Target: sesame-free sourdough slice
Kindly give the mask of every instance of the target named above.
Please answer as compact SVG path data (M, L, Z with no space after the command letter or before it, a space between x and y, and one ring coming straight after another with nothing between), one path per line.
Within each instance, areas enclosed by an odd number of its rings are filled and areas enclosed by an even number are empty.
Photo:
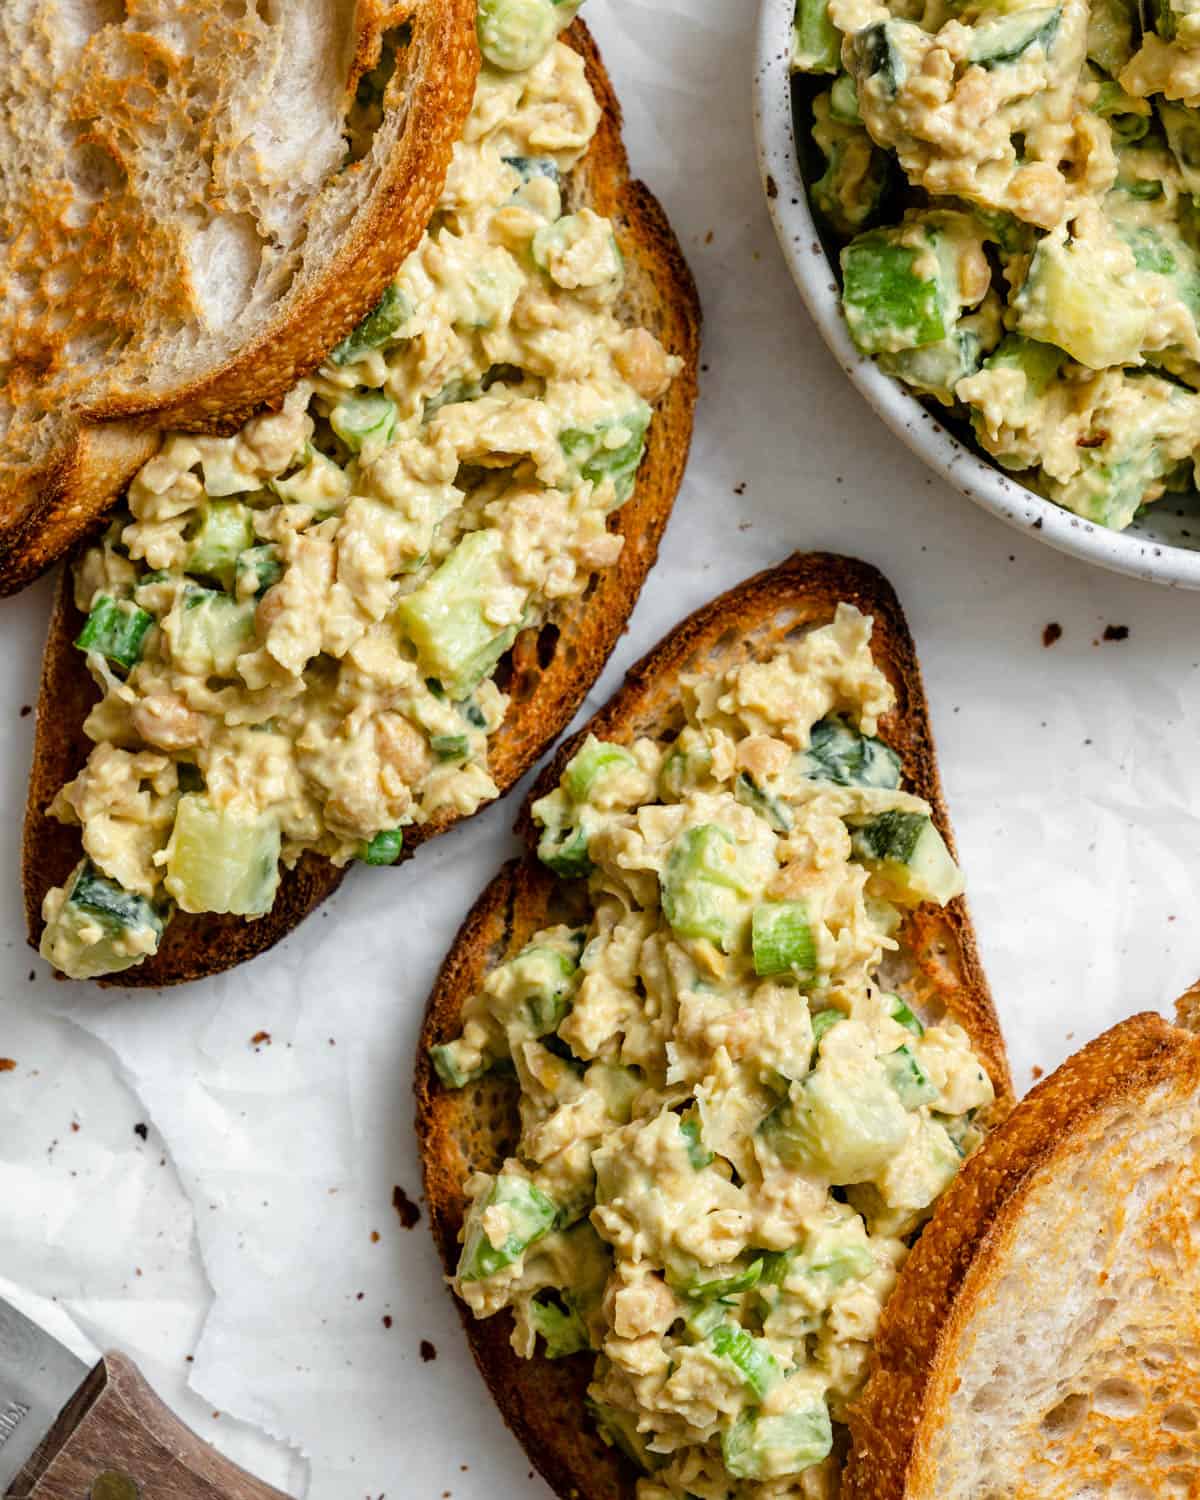
M603 117L589 148L563 185L568 203L611 218L626 265L620 315L631 326L646 326L684 365L653 412L633 494L608 520L626 540L617 564L596 575L584 594L566 602L545 625L520 634L501 670L512 700L505 721L490 741L490 771L502 795L524 774L568 723L614 648L651 566L683 475L691 435L700 335L700 310L690 270L662 209L643 183L631 179L620 133L620 109L596 48L584 24L577 20L562 36L582 54ZM46 816L46 808L63 784L77 773L91 748L81 726L97 694L80 652L71 645L82 624L65 578L58 591L45 652L23 844L23 876L29 941L36 947L42 930L41 903L47 890L62 883L79 858L79 830ZM273 910L260 919L178 913L168 925L158 954L108 981L123 986L162 986L204 977L257 955L281 939L338 886L346 872L314 854L305 854L293 871L283 871ZM405 831L403 858L459 819L449 813Z
M871 1377L850 1418L854 1444L842 1491L847 1500L1071 1500L1167 1500L1200 1494L1200 1036L1147 1012L1122 1022L1075 1055L1036 1087L977 1151L945 1194L901 1275L877 1333ZM1191 1028L1199 1019L1193 994L1179 1003L1179 1018Z
M673 737L682 724L679 685L681 675L725 670L751 657L765 657L790 637L829 622L842 601L873 617L872 654L896 692L896 707L882 719L879 733L901 756L905 787L930 803L937 825L953 850L917 659L901 608L889 583L871 566L842 556L800 553L719 597L688 618L628 672L623 688L548 763L523 806L517 826L531 844L531 853L506 865L480 896L456 938L433 990L420 1040L415 1077L418 1131L431 1225L448 1274L453 1273L459 1254L458 1236L467 1203L465 1183L474 1171L494 1171L510 1152L519 1132L516 1082L492 1073L458 1091L443 1088L429 1059L429 1048L458 1035L463 1006L491 968L517 953L540 927L582 916L569 905L584 895L553 877L535 858L531 803L556 786L564 766L588 733L616 742ZM470 1345L498 1407L544 1477L564 1500L632 1500L636 1475L632 1465L604 1443L585 1415L584 1398L595 1356L584 1354L556 1360L518 1358L510 1346L511 1316L506 1312L479 1321L459 1302ZM887 980L927 1022L949 1017L965 1028L997 1091L993 1118L1002 1118L1012 1099L1004 1047L963 897L942 908L925 905L912 911L900 932L901 952Z
M169 428L227 432L291 387L373 306L425 229L472 100L478 64L474 0L290 0L200 0L156 6L100 0L0 6L0 216L5 224L0 265L0 594L11 593L51 565L110 504Z

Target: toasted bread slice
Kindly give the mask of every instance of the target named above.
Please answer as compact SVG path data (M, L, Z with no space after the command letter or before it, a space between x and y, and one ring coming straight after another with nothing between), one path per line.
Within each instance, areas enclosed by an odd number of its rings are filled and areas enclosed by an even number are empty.
M472 100L479 59L474 34L475 0L309 0L284 6L204 0L156 8L82 0L62 15L47 0L3 10L0 55L0 204L7 229L0 262L0 593L11 593L46 568L83 534L170 429L230 430L291 387L373 306L425 228Z
M765 655L791 635L828 622L841 600L874 617L872 652L896 692L896 707L881 723L880 733L901 755L906 786L929 802L946 841L953 850L916 654L899 604L887 580L866 563L820 553L795 555L779 567L755 576L690 616L629 672L622 690L548 764L523 806L518 827L534 843L530 803L556 785L563 767L587 733L621 742L672 735L680 728L679 679L683 673L726 669L749 657ZM510 1152L519 1132L516 1082L490 1074L460 1091L441 1086L429 1060L429 1048L458 1034L462 1008L489 969L521 949L538 928L579 916L561 908L572 894L530 855L505 866L480 897L456 938L431 995L416 1066L417 1125L431 1225L448 1275L459 1260L458 1236L466 1206L465 1182L473 1171L493 1171ZM555 1361L520 1359L510 1347L511 1319L507 1313L479 1321L459 1304L473 1353L502 1413L544 1477L564 1500L632 1500L635 1469L604 1443L585 1418L583 1400L594 1360L585 1354ZM888 979L928 1021L949 1016L965 1027L996 1088L995 1117L1004 1115L1012 1096L1004 1046L962 897L943 909L918 907L901 930L902 962Z
M526 772L570 720L613 649L654 560L687 461L696 391L701 312L691 274L664 213L645 185L630 178L620 132L620 110L597 49L583 23L576 21L564 36L586 59L588 77L603 112L599 130L565 186L568 199L611 219L626 263L621 315L631 325L647 326L684 365L652 416L634 492L608 523L626 539L618 563L594 577L587 592L567 602L548 625L521 634L500 669L512 699L505 722L490 742L491 773L502 794ZM48 817L44 811L61 786L81 768L91 747L81 727L97 693L73 642L82 623L64 578L56 598L44 660L23 845L23 876L29 941L36 947L42 929L41 904L47 889L62 883L80 856L78 830ZM305 855L294 870L284 873L274 907L261 919L176 914L156 956L110 981L125 986L162 986L196 979L232 966L270 948L338 886L346 872L315 856ZM404 857L459 819L449 813L406 831Z
M853 1444L842 1495L862 1500L1073 1500L1077 1497L1184 1497L1200 1492L1200 1037L1151 1013L1135 1015L1100 1037L1039 1084L975 1153L939 1204L883 1313L869 1382L850 1418Z

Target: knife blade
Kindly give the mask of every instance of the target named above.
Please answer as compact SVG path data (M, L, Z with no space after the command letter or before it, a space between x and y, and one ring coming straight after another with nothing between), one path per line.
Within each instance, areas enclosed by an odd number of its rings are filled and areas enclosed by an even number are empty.
M130 1360L117 1353L108 1353L92 1368L37 1323L0 1296L0 1495L10 1500L212 1500L289 1500L286 1496L230 1462L178 1420L158 1398Z
M90 1373L86 1364L7 1301L0 1299L0 1494L7 1494L15 1479Z

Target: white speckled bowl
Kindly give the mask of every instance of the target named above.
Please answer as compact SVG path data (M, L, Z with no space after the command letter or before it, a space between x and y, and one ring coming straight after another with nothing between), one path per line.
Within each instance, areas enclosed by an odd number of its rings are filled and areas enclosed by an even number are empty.
M1169 586L1200 589L1200 504L1195 497L1165 496L1124 532L1114 532L1087 521L1037 495L954 436L909 391L855 349L842 316L835 277L820 242L802 182L794 137L792 94L788 57L795 0L761 0L754 80L754 116L760 163L768 205L789 269L823 338L856 387L897 436L964 495L1011 526L1032 530L1048 545L1108 569Z

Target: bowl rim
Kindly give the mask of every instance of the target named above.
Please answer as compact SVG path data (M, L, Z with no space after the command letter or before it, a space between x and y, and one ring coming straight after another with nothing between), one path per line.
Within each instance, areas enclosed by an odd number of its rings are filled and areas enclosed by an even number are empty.
M1014 528L1031 532L1052 547L1106 569L1168 586L1200 590L1200 552L1127 531L1116 532L1095 524L1038 495L962 444L905 388L854 347L842 314L838 290L801 182L793 130L789 52L795 0L760 0L754 62L753 118L763 190L775 231L790 273L824 341L858 391L891 429L913 452L967 498Z

